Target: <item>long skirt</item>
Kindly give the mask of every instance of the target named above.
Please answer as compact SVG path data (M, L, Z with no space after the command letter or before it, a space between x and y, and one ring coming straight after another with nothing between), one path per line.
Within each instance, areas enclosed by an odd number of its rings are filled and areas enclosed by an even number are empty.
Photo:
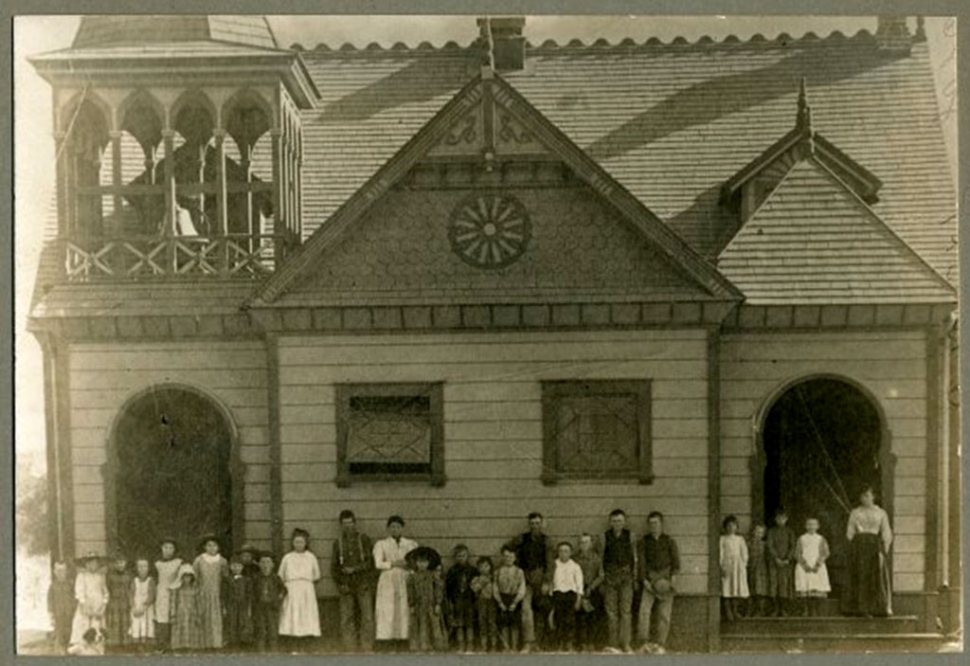
M846 607L847 612L854 614L881 616L891 614L889 574L882 548L881 539L877 534L862 533L856 535L849 544L848 563L849 586Z
M407 578L408 574L404 569L394 568L382 572L379 578L376 591L375 619L377 640L405 640L409 638L409 629L410 611L407 593Z
M279 635L299 637L316 636L321 636L319 612L315 590L313 582L303 579L286 581L287 594L283 601L279 623Z

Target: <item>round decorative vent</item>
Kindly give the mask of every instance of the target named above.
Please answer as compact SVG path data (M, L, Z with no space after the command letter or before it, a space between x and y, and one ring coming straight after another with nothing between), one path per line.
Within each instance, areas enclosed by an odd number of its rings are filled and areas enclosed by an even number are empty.
M449 237L453 251L466 263L482 269L495 269L505 267L513 263L525 252L531 237L531 224L527 210L519 200L511 195L491 193L475 193L462 200L451 213L449 225Z

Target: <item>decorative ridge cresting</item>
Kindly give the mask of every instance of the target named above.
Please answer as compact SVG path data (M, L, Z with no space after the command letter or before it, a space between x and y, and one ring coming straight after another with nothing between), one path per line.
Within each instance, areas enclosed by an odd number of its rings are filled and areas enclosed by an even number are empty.
M586 50L591 52L648 50L663 47L681 49L710 49L755 47L764 48L819 44L830 46L834 43L852 43L878 45L875 36L870 30L861 29L849 37L837 29L822 38L815 31L809 31L796 38L785 31L770 39L758 32L745 40L732 33L719 39L706 34L692 41L682 36L677 36L666 42L655 36L640 42L628 36L615 43L601 37L587 43L577 37L562 43L550 38L538 44L527 40L526 45L533 52ZM482 44L477 38L465 46L451 40L438 47L425 40L414 46L398 41L389 47L374 41L363 47L347 42L335 47L322 42L310 49L297 42L290 46L290 50L318 54L357 54L370 55L376 53L398 55L402 52L434 53L478 50ZM925 41L925 33L918 30L913 42Z

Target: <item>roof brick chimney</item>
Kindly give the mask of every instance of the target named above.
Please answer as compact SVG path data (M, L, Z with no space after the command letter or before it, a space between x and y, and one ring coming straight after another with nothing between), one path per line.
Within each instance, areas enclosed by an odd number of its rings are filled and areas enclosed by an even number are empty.
M908 53L911 49L913 39L907 25L907 16L879 16L875 36L880 48L887 51L898 51Z
M525 65L525 50L526 40L523 34L525 23L525 17L505 17L495 18L485 17L477 19L477 24L480 30L480 40L487 54L488 62L495 71L518 71L523 69Z

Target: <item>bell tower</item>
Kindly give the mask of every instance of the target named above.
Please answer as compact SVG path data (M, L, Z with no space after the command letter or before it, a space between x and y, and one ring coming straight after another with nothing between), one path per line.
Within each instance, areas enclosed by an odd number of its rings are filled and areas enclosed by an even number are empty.
M224 277L253 279L275 269L301 240L301 177L303 142L300 112L313 107L319 95L298 53L279 48L268 22L261 16L87 16L82 19L71 48L30 58L33 66L52 86L56 153L58 237L63 247L67 281Z

